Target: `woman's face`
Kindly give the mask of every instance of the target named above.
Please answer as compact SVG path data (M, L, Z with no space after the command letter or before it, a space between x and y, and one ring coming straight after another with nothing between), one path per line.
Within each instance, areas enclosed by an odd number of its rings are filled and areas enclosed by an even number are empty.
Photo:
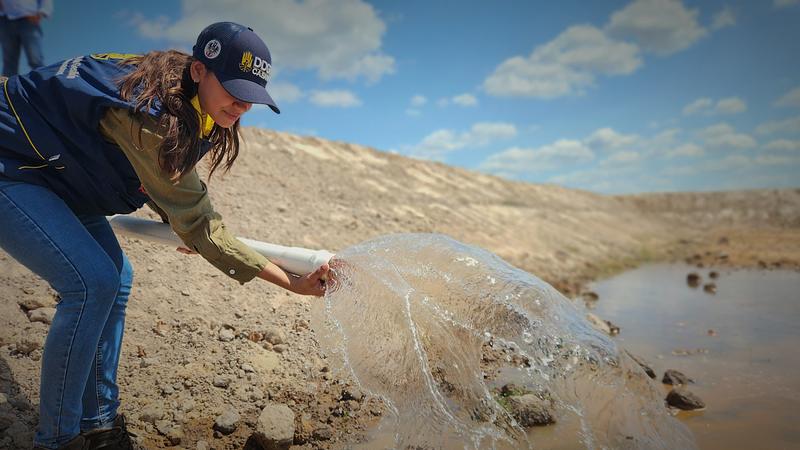
M200 105L203 111L211 116L215 123L224 128L229 128L237 122L242 114L246 112L252 107L251 103L241 101L230 95L219 82L213 72L209 70L199 61L194 61L191 65L191 75L193 80L198 83L198 93Z

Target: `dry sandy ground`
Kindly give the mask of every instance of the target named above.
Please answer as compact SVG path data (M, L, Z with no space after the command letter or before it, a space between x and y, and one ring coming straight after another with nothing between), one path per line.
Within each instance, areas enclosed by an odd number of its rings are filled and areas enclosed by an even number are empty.
M689 259L693 264L800 268L800 190L667 194L613 197L548 185L517 183L432 162L418 161L355 145L248 128L244 133L247 144L231 173L210 183L214 204L237 235L279 244L338 250L382 234L413 232L437 232L485 248L556 286L567 295L577 295L584 283L648 261ZM284 403L294 412L296 448L341 448L359 440L383 412L379 401L351 393L346 380L330 373L308 324L309 311L319 300L292 295L259 280L240 286L197 256L187 256L152 244L124 238L120 239L136 270L135 285L130 300L120 373L122 408L146 448L242 448L253 432L262 407ZM55 306L54 294L46 284L0 250L0 448L29 448L36 417L39 365L47 324L30 320L25 309ZM224 412L237 412L240 417L231 435L213 431L215 419ZM156 217L143 209L138 215Z

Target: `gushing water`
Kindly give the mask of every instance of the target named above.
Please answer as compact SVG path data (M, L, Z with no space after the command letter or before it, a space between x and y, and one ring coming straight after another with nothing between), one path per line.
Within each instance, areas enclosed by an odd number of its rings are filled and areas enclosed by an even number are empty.
M668 413L661 391L611 339L592 328L567 298L531 274L515 268L493 254L438 234L389 235L354 246L337 255L342 264L335 269L337 281L313 317L321 344L337 368L348 372L362 389L383 399L389 411L373 437L383 445L400 449L569 448L695 448L691 433ZM513 404L523 398L541 420L528 420ZM547 426L532 426L533 422L555 422Z

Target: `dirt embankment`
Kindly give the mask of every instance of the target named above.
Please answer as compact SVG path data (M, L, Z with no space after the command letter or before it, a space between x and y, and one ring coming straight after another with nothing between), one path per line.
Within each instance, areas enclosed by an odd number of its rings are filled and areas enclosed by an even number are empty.
M214 203L236 235L287 245L339 250L379 235L410 232L443 233L470 244L483 247L547 281L569 295L578 293L583 283L647 261L684 259L703 264L800 268L800 190L607 196L555 186L519 183L431 162L419 161L355 145L256 129L244 130L246 145L231 173L210 183ZM258 280L241 287L201 259L124 237L120 240L136 270L135 285L130 300L120 374L122 409L148 449L177 445L186 448L241 448L256 429L263 407L283 403L295 414L294 442L302 448L338 448L355 440L383 413L380 403L355 391L330 372L308 325L308 312L317 300L293 295ZM45 309L55 306L54 296L46 284L0 250L0 448L29 447L36 416L41 348L47 330ZM234 424L216 424L224 413ZM147 210L136 214L156 218Z

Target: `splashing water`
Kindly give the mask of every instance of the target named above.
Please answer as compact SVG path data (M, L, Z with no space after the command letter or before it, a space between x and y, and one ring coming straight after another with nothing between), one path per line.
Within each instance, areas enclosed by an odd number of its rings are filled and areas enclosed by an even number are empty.
M401 449L566 448L695 448L694 439L686 427L670 416L663 400L663 393L611 339L592 328L572 303L546 283L479 248L468 246L443 235L410 234L386 236L354 246L336 256L344 263L336 269L337 283L313 315L314 327L335 368L348 372L363 390L381 398L389 410L375 434L376 441L388 438L388 446ZM556 419L553 425L525 429L506 409L508 405L498 388L512 381L519 392L534 394Z

